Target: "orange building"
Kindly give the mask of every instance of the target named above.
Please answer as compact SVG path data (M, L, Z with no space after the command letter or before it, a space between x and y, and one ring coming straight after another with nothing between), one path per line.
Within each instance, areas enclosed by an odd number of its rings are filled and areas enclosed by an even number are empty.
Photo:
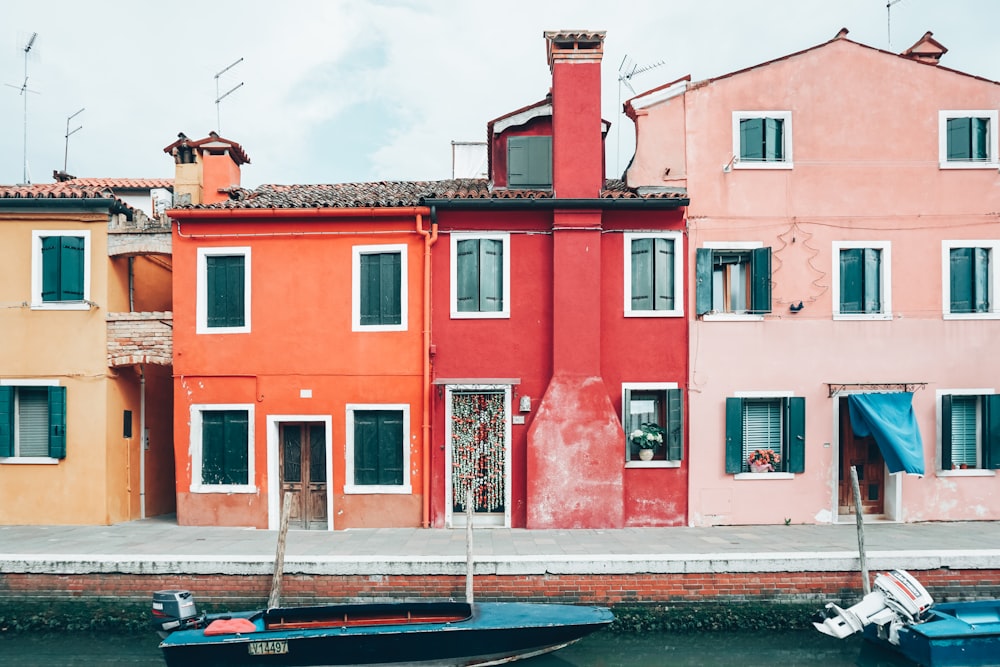
M0 249L3 269L0 296L0 524L106 524L174 512L174 490L170 392L171 339L170 240L167 227L116 195L119 187L132 193L170 190L169 180L137 179L90 179L50 184L0 187Z
M421 462L427 451L429 366L424 341L428 323L426 265L433 240L428 209L367 200L374 195L361 185L354 190L324 186L265 186L252 191L238 190L241 165L250 162L242 147L213 133L201 141L182 138L164 149L176 158L177 207L168 212L174 220L175 375L174 380L178 524L187 525L232 525L274 529L279 525L284 497L290 497L290 526L309 529L420 526L427 514Z

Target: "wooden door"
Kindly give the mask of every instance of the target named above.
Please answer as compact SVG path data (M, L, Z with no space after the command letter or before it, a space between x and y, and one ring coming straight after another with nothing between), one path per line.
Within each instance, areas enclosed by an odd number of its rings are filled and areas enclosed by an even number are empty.
M289 528L324 530L328 527L327 514L327 492L325 426L319 423L283 423L279 425L280 445L281 495L290 494L292 498L289 520Z
M847 399L847 397L840 398L840 451L838 505L840 514L855 514L855 505L850 468L857 467L861 499L862 514L879 515L884 514L884 502L885 488L884 479L885 463L878 445L872 437L859 438L855 436L851 425Z

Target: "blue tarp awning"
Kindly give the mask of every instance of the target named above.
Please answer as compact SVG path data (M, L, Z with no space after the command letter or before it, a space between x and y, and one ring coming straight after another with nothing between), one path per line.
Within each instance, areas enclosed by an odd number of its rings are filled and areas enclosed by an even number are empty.
M848 402L851 424L854 434L859 437L873 436L881 452L890 473L905 472L918 475L924 475L923 444L912 406L912 393L908 392L870 393L848 395Z

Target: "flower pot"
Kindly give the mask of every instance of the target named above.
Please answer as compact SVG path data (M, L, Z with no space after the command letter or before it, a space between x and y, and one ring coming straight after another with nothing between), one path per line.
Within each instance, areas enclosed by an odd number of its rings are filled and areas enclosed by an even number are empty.
M639 449L639 456L640 460L645 461L652 460L653 456L653 449Z
M762 473L770 471L770 466L766 464L764 465L757 465L751 464L750 467L752 472L757 473Z

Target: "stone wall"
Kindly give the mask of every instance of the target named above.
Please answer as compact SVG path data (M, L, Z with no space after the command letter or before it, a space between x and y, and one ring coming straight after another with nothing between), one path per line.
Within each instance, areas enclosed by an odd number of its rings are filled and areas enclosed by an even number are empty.
M172 365L172 311L156 311L154 312L139 312L111 313L107 314L108 332L108 366L113 367L146 364Z

